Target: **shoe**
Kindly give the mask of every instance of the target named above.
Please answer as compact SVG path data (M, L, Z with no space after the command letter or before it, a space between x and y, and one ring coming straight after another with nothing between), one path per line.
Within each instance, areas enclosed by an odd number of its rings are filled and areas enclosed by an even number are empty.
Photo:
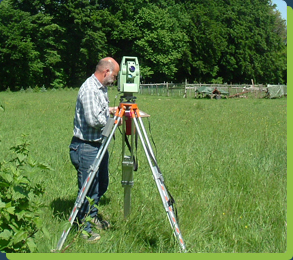
M95 242L99 240L101 238L100 235L91 231L89 232L87 233L89 234L86 234L82 233L81 236L83 239L87 240L87 242Z
M109 222L105 220L101 220L101 221L96 217L94 218L89 222L94 225L96 229L104 230L108 230L106 229L110 228L110 224Z

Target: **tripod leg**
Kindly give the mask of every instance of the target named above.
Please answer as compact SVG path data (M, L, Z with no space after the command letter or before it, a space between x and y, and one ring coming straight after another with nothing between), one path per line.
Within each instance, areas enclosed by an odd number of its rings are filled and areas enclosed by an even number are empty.
M133 185L133 161L131 157L132 156L124 156L122 164L122 179L121 183L123 188L124 188L124 218L126 218L130 215L131 207L131 189Z
M133 181L133 172L134 162L133 158L134 154L133 150L134 144L134 133L135 129L134 126L133 121L129 115L129 111L127 110L125 114L123 122L122 145L122 179L121 183L123 188L124 188L124 218L126 218L130 215L131 209L131 190L133 186L134 182ZM126 152L125 145L126 141L127 141L130 154L127 155ZM131 145L129 145L127 137L130 133L131 139Z
M157 187L162 201L163 205L168 217L174 235L177 239L183 252L186 252L186 248L179 227L174 210L172 205L172 201L167 191L162 174L161 173L158 166L148 139L145 129L138 111L135 117L134 113L132 117L136 127L137 132L139 136L146 155L148 161ZM144 136L143 136L140 129L141 126ZM137 119L137 117L140 123L140 124L140 128Z
M141 118L139 113L138 112L138 116L137 118L139 122L139 123L142 127L141 128L143 132L143 134L147 143L147 146L150 147L151 147L151 145L145 129ZM156 160L152 149L150 149L150 152L153 159Z
M83 203L87 193L98 169L101 162L106 152L112 138L119 124L122 117L123 116L115 116L114 119L110 118L107 123L102 134L103 138L101 146L95 159L93 164L89 170L89 173L87 179L85 180L76 200L68 221L70 222L70 225L68 229L63 231L60 239L58 242L56 250L61 250L70 230L79 210Z

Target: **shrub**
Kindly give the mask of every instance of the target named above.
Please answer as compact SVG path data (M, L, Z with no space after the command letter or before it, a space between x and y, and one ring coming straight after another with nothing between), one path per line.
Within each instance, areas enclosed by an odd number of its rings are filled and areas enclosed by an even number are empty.
M42 199L42 195L44 192L43 183L39 181L40 172L51 169L49 166L43 163L39 163L29 158L29 152L28 148L29 144L25 139L25 135L23 135L21 140L14 146L10 150L11 154L8 154L11 158L7 161L0 162L0 186L1 190L0 199L0 251L9 252L35 252L37 248L34 239L36 233L40 232L49 237L48 232L43 225L40 215L43 206Z

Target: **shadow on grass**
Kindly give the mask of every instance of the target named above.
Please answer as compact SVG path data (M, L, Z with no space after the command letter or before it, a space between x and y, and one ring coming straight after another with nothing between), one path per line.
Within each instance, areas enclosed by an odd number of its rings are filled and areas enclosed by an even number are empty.
M74 206L76 199L68 198L57 198L50 203L50 207L53 209L53 215L66 216L64 217L69 216ZM110 202L110 198L103 196L100 200L99 205L108 205Z

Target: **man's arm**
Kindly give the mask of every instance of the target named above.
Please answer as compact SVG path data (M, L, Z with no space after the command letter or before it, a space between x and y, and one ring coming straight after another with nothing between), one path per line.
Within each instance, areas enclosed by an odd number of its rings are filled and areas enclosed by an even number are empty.
M86 91L85 90L82 100L84 111L85 119L87 123L90 127L97 128L101 128L105 126L108 118L109 116L109 109L107 101L103 99L103 97L100 98L98 92L97 92L90 89Z

